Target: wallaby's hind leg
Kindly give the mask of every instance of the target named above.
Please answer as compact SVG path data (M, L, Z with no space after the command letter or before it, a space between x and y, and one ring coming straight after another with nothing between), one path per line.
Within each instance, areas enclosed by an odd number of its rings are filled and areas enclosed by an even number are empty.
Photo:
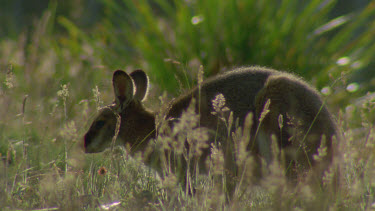
M286 176L293 180L297 179L297 176L317 164L312 157L317 153L320 146L323 134L326 138L327 154L319 165L324 165L324 167L316 167L318 176L322 176L323 171L332 160L331 138L335 133L335 125L331 118L329 113L324 105L317 92L302 81L289 75L281 74L277 74L269 77L266 82L264 87L258 94L256 98L256 113L258 118L260 117L267 100L270 100L269 112L260 124L259 134L267 134L257 137L257 141L260 149L270 149L269 143L271 135L274 134L277 138L279 147L284 150L285 158Z

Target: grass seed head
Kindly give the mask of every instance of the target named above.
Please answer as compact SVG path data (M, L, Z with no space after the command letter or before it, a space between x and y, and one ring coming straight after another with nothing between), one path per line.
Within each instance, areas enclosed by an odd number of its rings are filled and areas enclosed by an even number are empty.
M225 113L223 112L229 111L229 108L224 105L226 105L226 101L224 95L220 93L221 94L216 95L215 99L212 100L212 104L214 111L212 113L213 115L220 114Z

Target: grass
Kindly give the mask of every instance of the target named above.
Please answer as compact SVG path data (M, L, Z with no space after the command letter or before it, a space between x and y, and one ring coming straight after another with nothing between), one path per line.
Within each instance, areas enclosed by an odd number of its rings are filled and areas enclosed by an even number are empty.
M311 1L304 3L297 1L283 1L274 6L267 1L207 1L173 1L159 0L152 4L145 1L108 1L104 2L107 15L88 32L65 17L56 15L56 4L51 3L40 19L34 24L33 31L0 40L0 158L0 204L4 210L53 208L66 209L98 209L102 205L121 202L110 209L237 209L335 209L370 210L375 208L375 135L373 122L375 118L374 95L368 89L373 81L365 80L352 92L346 91L353 73L366 70L374 59L375 45L371 38L375 28L373 21L375 1L371 1L364 9L331 20L328 16L335 1ZM304 185L291 188L284 184L281 165L273 164L268 175L257 186L250 183L251 173L244 173L241 179L243 185L233 203L226 204L221 178L224 162L220 148L215 149L210 161L215 167L208 173L213 177L199 176L192 181L197 191L195 196L186 195L173 175L162 180L149 168L143 165L139 157L132 158L122 149L91 155L83 154L80 149L83 134L103 102L109 103L112 99L111 75L113 70L120 68L127 69L144 68L151 76L153 88L146 104L155 110L166 105L158 100L163 90L169 90L170 96L178 94L179 87L188 88L196 80L200 65L204 66L206 77L236 66L254 64L295 71L320 89L328 88L327 104L336 118L344 139L338 143L339 155L337 161L340 165L343 181L340 185L338 195L332 199L326 196L331 193L322 193ZM243 166L251 165L252 159L242 159ZM64 33L56 33L56 25L65 29ZM247 134L238 133L239 138Z

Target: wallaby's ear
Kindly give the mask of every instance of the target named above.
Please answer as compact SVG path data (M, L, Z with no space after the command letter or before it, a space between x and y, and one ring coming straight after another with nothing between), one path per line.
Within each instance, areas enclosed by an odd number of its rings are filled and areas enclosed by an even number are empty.
M145 99L146 99L148 90L148 78L146 74L143 70L136 70L131 73L130 74L130 75L134 82L136 89L135 93L134 98L139 100L141 101Z
M119 107L122 109L133 99L134 93L134 86L132 78L126 73L122 70L118 70L114 72L112 81L114 90L115 97L116 103L121 106Z

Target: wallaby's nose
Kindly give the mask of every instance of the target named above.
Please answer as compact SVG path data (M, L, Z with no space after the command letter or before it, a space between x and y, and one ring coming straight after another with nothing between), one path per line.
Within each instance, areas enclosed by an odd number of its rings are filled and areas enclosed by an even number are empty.
M85 142L83 137L79 142L78 145L79 150L81 151L85 151Z
M84 139L83 142L82 146L85 152L85 153L89 153L91 152L87 149L90 147L88 147L91 142L91 136L89 132L87 133L86 133L83 139Z

